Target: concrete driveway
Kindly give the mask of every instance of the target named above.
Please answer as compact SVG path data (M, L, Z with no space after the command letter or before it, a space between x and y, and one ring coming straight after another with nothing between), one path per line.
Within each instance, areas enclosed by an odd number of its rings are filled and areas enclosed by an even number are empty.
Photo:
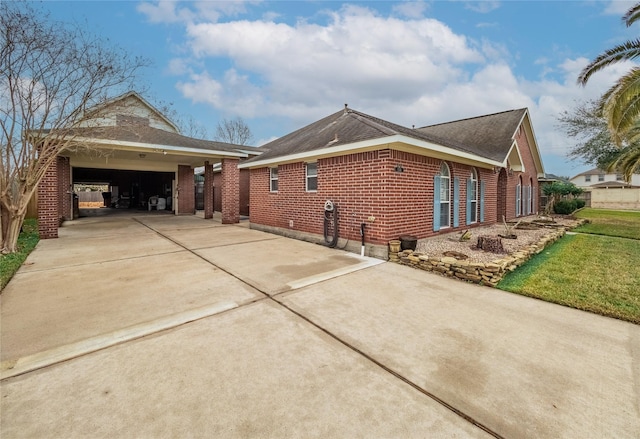
M193 216L144 215L139 217L94 217L66 223L57 240L42 241L1 295L1 437L137 437L374 437L637 438L640 427L640 326L487 288L470 285L405 267L249 229L246 224L231 226Z

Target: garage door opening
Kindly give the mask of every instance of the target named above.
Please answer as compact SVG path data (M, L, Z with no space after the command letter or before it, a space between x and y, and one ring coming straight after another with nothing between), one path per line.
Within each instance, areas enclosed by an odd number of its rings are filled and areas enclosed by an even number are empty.
M147 212L170 213L174 211L173 200L175 173L163 172L105 169L79 168L73 168L74 217L115 214L134 211Z

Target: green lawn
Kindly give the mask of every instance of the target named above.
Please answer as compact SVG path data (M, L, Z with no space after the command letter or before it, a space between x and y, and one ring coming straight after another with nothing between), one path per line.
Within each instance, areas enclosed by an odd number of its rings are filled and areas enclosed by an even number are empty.
M580 217L587 218L592 222L586 226L597 226L597 234L585 234L592 230L584 226L576 230L582 233L575 235L567 235L550 247L507 276L498 284L498 288L560 304L640 324L640 240L640 236L634 239L640 229L640 212L621 212L590 209L585 209L580 212Z
M576 213L576 218L586 218L590 222L574 230L577 232L601 235L622 237L640 240L640 211L618 211L599 209L586 208Z
M36 219L26 219L23 225L23 230L18 239L18 252L13 254L4 255L0 255L0 291L2 291L6 285L23 263L27 257L39 241L38 227Z

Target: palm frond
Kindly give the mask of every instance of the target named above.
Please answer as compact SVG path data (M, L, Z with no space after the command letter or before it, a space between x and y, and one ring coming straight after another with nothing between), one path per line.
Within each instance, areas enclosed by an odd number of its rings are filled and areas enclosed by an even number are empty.
M601 54L582 70L578 78L578 84L585 85L593 74L613 64L624 61L634 59L640 56L640 39L636 39L627 41L624 43L607 50Z
M627 27L630 27L634 22L640 18L640 3L637 3L637 4L630 8L625 14L622 18L622 21L625 23Z
M635 143L622 150L615 160L614 160L607 165L607 172L618 172L622 173L624 180L628 183L630 182L633 174L640 172L640 143Z
M627 132L635 126L640 118L640 68L634 68L630 72L619 79L618 82L605 93L602 98L602 109L615 142L619 145L624 140Z

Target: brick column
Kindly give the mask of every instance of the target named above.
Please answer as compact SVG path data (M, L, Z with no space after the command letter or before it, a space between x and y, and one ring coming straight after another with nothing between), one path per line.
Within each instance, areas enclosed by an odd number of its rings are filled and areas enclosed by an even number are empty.
M37 192L38 199L37 203L38 207L38 227L40 238L43 239L58 238L59 215L58 204L58 162L54 161L47 169L44 176L38 185Z
M193 169L187 165L178 165L178 187L177 214L195 214L195 182Z
M71 172L70 159L66 157L57 157L57 164L58 186L58 199L59 217L65 220L73 220L72 201L72 195Z
M204 174L204 218L207 219L213 218L214 204L214 191L213 187L214 181L213 169L213 165L210 165L208 161L205 161Z
M226 158L222 160L222 172L221 170L222 182L221 194L222 202L222 224L231 224L239 222L239 178L238 159Z

